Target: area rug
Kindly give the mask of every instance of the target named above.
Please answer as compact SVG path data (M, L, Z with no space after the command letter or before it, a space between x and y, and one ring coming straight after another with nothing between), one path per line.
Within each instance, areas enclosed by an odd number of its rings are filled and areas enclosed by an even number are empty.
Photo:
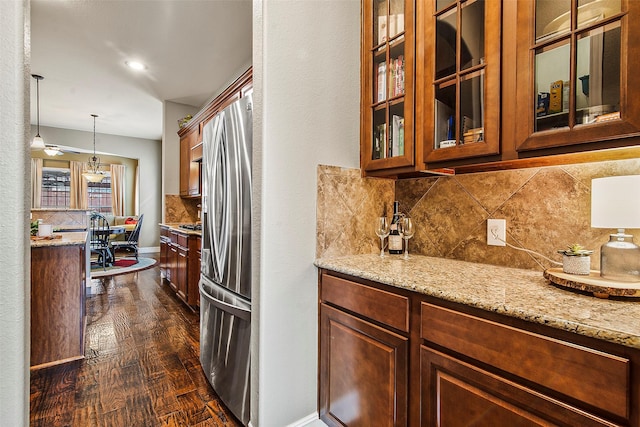
M154 266L157 261L151 258L139 257L137 263L135 257L131 258L120 258L115 261L113 266L103 269L102 266L96 265L92 265L91 272L91 278L98 278L123 274L130 273L146 269Z

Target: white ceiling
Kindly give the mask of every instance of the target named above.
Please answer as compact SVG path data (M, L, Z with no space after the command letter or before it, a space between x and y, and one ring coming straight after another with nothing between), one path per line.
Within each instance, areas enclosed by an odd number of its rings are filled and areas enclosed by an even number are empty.
M247 0L31 0L31 73L43 76L45 80L40 81L40 126L93 131L92 113L97 115L95 132L160 140L162 136L162 102L166 100L199 107L218 93L251 64L252 40L252 1ZM31 78L31 123L36 124L36 81ZM125 65L125 61L134 59L143 62L148 69L138 73Z

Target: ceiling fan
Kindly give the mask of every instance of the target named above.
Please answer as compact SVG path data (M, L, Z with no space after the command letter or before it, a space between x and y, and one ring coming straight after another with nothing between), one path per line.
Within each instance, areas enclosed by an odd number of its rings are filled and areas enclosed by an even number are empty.
M46 145L44 149L43 150L47 155L52 157L56 156L60 156L65 154L83 154L79 151L72 150L67 147L60 146L54 145Z
M49 156L55 156L62 155L64 154L62 150L58 147L53 145L46 145L44 149L44 152Z

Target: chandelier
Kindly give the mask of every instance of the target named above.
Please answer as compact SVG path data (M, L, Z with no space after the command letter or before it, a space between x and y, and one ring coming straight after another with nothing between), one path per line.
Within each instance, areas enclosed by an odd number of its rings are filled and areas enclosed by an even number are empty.
M100 164L100 159L96 156L96 152L95 147L96 143L95 120L98 116L94 114L90 114L93 118L93 156L89 157L89 161L87 165L88 170L82 173L82 176L88 181L93 183L97 183L103 180L105 176L102 171L99 170Z

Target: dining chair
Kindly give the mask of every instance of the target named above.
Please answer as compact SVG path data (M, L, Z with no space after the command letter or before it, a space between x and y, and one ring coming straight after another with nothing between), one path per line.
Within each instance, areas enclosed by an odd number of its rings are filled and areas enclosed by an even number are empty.
M143 220L144 214L139 216L138 221L135 228L128 236L126 241L115 241L111 242L111 245L115 254L117 250L123 249L121 250L133 251L135 256L136 260L138 260L138 242L141 228Z
M90 249L92 254L94 253L98 255L97 262L104 269L113 262L113 255L111 251L109 242L110 228L107 219L101 214L97 212L92 212L90 218Z

